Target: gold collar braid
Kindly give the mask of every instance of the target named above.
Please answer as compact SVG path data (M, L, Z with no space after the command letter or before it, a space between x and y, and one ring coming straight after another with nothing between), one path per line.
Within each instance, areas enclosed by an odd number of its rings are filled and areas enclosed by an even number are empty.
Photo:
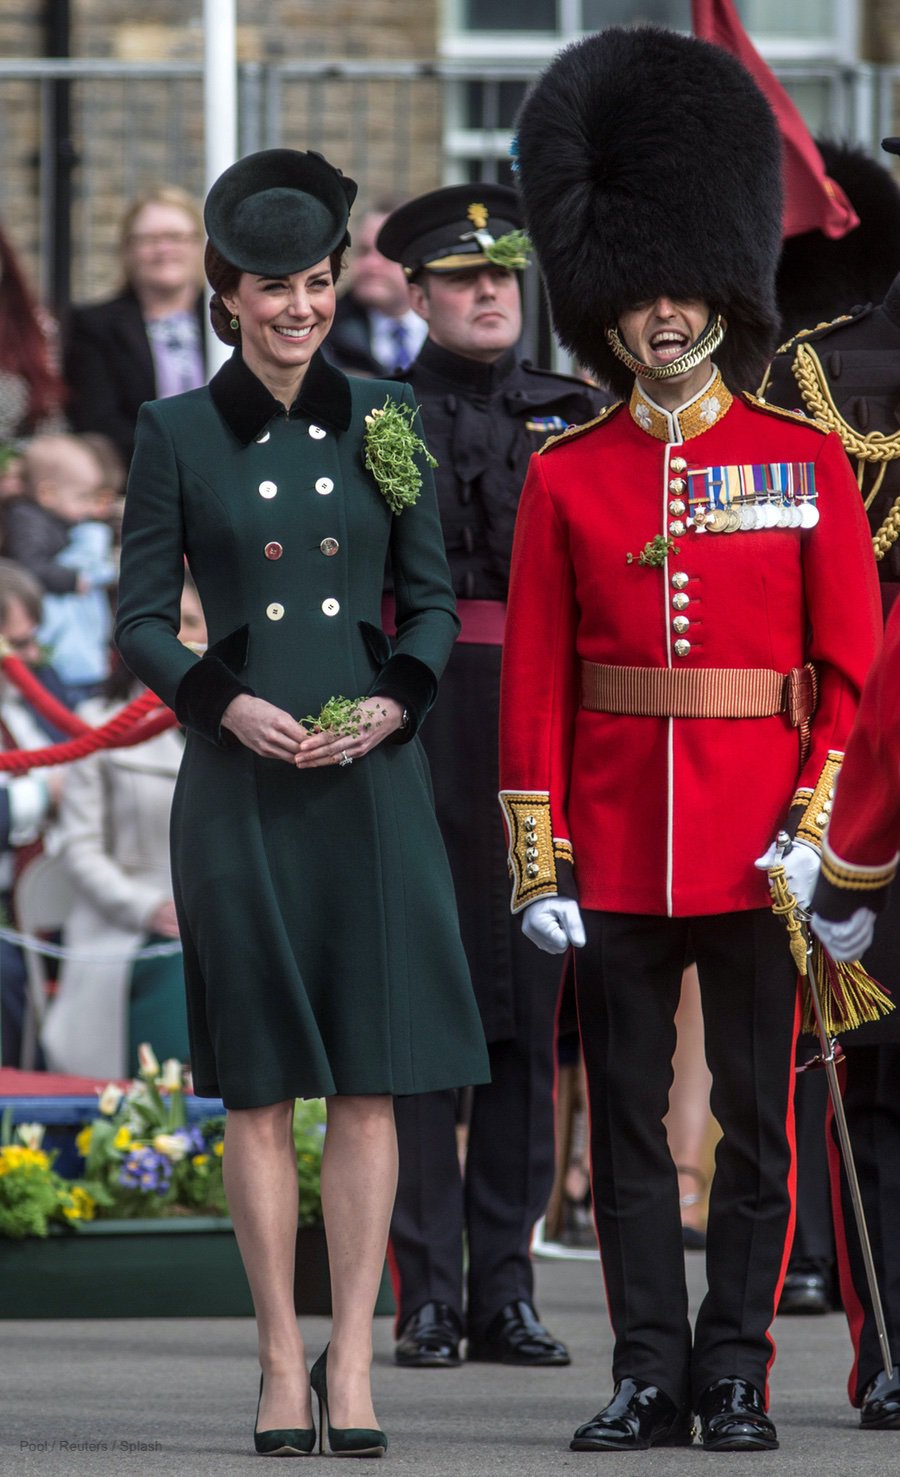
M852 426L840 413L831 394L825 373L814 349L808 344L798 344L791 364L792 372L797 383L804 403L811 415L827 429L837 433L848 455L861 463L871 463L880 467L875 480L864 501L867 511L881 487L887 464L900 458L900 431L890 434L874 431L865 435ZM898 496L872 539L876 561L882 559L900 536L900 496ZM858 466L858 479L861 492L863 465Z

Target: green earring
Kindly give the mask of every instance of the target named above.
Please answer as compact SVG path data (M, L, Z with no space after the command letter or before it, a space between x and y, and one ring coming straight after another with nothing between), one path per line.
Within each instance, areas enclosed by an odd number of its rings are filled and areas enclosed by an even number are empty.
M232 316L229 327L230 326L231 330L235 332L239 330L239 320L237 316Z

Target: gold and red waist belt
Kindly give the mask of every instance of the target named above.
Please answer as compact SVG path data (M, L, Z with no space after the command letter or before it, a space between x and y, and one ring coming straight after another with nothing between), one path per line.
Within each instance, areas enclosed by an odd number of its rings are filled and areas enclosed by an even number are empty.
M604 665L582 660L581 667L582 707L592 711L635 716L694 718L763 718L786 712L793 727L800 727L813 715L816 703L815 671L811 665L795 668L785 674L770 669L694 668L648 668Z
M506 611L506 604L500 601L469 599L457 599L456 610L462 626L457 641L468 644L489 645L503 645ZM396 630L395 603L393 596L387 595L382 600L382 624L385 631L392 634Z

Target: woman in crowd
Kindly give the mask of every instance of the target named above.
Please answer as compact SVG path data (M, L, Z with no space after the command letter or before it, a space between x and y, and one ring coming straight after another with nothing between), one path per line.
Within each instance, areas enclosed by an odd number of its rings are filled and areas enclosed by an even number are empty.
M116 1079L138 1073L138 1044L148 1041L159 1058L189 1059L181 954L174 951L131 960L139 948L178 940L169 855L169 813L185 742L180 729L172 728L132 748L101 750L65 769L55 842L77 896L62 937L75 956L62 963L58 992L48 1010L41 1040L50 1070ZM80 716L97 728L143 689L119 663L107 682L104 695L83 705ZM204 647L206 639L202 610L192 581L187 580L182 594L180 640Z
M0 227L0 443L14 440L41 430L61 430L64 424L61 410L65 388L53 362L54 324L38 306L11 244Z
M68 415L76 432L100 432L112 440L127 464L131 459L137 414L143 401L167 396L205 384L202 281L203 226L199 207L187 192L168 184L138 197L126 211L120 230L124 284L110 300L71 310L65 338L64 365L70 396Z
M458 933L451 880L433 814L429 776L416 734L458 630L431 480L414 426L412 392L397 383L348 379L317 352L330 327L355 186L317 154L274 149L241 160L214 184L205 209L213 326L236 351L207 389L143 407L126 503L117 640L125 660L177 713L189 733L173 811L175 895L184 946L194 1082L200 1095L221 1095L228 1109L224 1169L230 1208L254 1299L262 1373L255 1437L258 1452L302 1453L313 1448L310 1382L319 1397L320 1446L337 1454L380 1456L388 1443L376 1424L370 1388L371 1326L397 1179L392 1097L484 1080L486 1051ZM333 1338L309 1376L293 1306L297 1187L291 1124L293 1099L316 1095L329 1098L322 1196L332 1278ZM200 661L175 640L184 555L200 590L212 645ZM390 557L399 613L393 653L379 625L383 570Z

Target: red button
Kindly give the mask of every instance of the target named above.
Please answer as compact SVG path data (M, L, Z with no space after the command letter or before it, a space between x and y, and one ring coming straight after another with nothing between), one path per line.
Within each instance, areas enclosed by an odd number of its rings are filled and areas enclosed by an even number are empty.
M272 541L267 544L264 551L267 559L276 560L283 556L283 546L278 541Z

